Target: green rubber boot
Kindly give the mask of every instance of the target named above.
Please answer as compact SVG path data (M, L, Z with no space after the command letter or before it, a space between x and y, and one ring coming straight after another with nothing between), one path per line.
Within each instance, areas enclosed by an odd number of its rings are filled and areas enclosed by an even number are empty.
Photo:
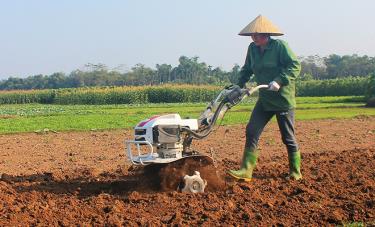
M294 152L288 153L289 165L289 174L290 178L295 179L293 180L298 180L302 179L302 175L300 171L301 163L301 154L298 150L297 152Z
M243 156L241 168L238 170L230 170L229 169L228 174L236 179L241 180L247 181L251 181L253 170L255 168L257 160L259 153L260 152L253 148L245 148Z

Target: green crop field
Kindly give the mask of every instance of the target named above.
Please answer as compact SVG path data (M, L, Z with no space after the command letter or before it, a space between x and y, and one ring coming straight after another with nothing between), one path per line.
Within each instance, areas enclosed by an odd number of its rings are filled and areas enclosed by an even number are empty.
M60 131L78 131L112 129L121 129L134 127L139 121L155 115L171 113L178 113L184 118L197 118L205 108L206 103L186 103L182 104L150 104L128 105L62 105L40 104L8 104L0 105L0 134L27 132ZM299 97L297 100L296 120L305 120L335 118L351 118L360 115L375 116L375 108L364 108L363 97ZM226 125L237 124L242 124L247 122L254 104L254 98L250 101L242 104L235 107L228 112L221 123Z

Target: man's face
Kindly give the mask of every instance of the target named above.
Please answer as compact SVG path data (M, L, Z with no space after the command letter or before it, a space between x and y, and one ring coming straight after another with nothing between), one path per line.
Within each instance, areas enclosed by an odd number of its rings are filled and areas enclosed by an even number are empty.
M254 34L252 35L251 36L251 37L254 42L257 46L265 46L267 44L269 37L267 34Z

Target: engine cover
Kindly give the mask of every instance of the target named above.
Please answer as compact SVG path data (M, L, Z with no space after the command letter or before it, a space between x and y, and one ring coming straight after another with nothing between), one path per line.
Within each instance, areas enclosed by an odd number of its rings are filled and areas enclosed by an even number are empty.
M166 143L177 143L181 140L180 135L180 127L187 127L192 130L198 130L198 119L181 119L180 115L176 114L167 114L169 115L155 116L150 118L142 121L135 127L135 139L133 140L140 141L146 141L154 145Z

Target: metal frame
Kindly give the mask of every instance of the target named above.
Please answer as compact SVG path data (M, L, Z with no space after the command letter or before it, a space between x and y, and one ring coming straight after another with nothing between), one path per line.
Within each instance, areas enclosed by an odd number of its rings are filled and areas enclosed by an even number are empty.
M143 141L127 140L126 142L125 140L126 148L127 148L125 154L127 153L129 158L131 162L135 165L146 165L148 164L143 161L152 160L155 158L154 155L155 154L153 150L154 150L152 145L151 143L147 141ZM147 154L141 154L140 145L148 145L149 148L150 146L150 152ZM131 145L134 144L137 146L138 156L134 157L133 157Z

